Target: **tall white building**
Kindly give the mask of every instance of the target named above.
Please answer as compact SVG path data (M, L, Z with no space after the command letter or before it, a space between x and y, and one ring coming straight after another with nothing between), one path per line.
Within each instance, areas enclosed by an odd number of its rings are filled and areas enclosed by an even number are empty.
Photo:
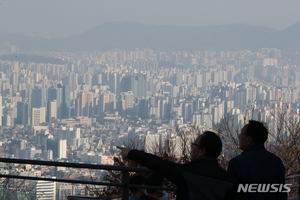
M59 141L58 146L58 158L67 158L67 140L59 140L58 143Z
M203 87L203 74L198 74L197 73L195 82L196 84L195 83L196 87L201 87L199 88Z
M3 113L2 100L2 95L0 95L0 126L2 126L2 119Z
M38 108L32 108L31 118L32 126L39 126L41 122L46 122L46 107L42 107Z
M36 188L36 199L39 200L55 200L56 198L56 182L41 181L37 181Z
M48 120L51 121L51 119L57 119L57 100L52 100L54 101L50 101L48 105L49 106L47 116L48 114Z

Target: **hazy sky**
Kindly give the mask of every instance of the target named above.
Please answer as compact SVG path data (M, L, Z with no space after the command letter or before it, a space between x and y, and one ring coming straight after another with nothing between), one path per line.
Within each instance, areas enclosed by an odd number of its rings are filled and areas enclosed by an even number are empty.
M106 22L115 21L128 21L146 24L168 25L173 24L177 25L198 26L229 24L239 23L253 25L265 26L281 30L300 21L300 0L200 0L190 0L186 1L182 0L0 0L0 32L4 32L15 33L25 35L38 35L56 37L66 36L79 34L91 28Z

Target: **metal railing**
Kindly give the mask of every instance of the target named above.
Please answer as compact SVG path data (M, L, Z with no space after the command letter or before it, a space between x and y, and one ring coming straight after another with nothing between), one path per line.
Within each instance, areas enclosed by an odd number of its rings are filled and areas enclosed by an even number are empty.
M297 185L293 185L292 188L293 188L297 187L298 189L298 199L300 200L300 174L296 174L298 175L294 175L286 177L286 180L294 179L298 179L298 184ZM290 199L292 199L291 197Z
M122 176L121 183L116 183L100 182L80 180L70 179L61 179L49 178L29 176L9 175L0 173L0 177L7 178L17 179L36 180L56 182L60 182L78 184L87 184L96 185L109 186L122 187L122 200L127 200L129 196L129 187L138 188L136 187L143 188L148 188L162 190L172 191L176 191L176 188L164 187L153 186L139 185L129 184L129 172L140 172L151 173L152 171L146 168L130 167L121 166L105 165L88 164L72 163L59 162L47 161L36 160L18 159L4 158L0 158L0 162L7 163L25 164L40 165L51 166L62 167L79 168L99 170L105 170L122 171ZM298 194L300 197L300 174L286 177L286 180L294 179L298 179L298 184L291 187L298 187Z
M129 172L140 172L151 173L152 171L146 168L130 167L121 166L105 165L86 164L74 163L56 162L50 161L32 160L22 159L0 158L0 162L7 163L25 164L40 165L51 166L62 167L79 168L90 169L101 170L105 170L122 171L122 176L121 183L116 183L100 182L80 180L65 179L45 178L43 177L25 176L14 175L0 174L0 177L7 178L17 179L36 180L56 182L72 183L97 185L108 186L114 186L122 188L122 200L127 200L129 196L129 187L138 188L136 187L143 188L148 188L162 190L174 191L177 189L175 188L164 187L140 185L129 184Z

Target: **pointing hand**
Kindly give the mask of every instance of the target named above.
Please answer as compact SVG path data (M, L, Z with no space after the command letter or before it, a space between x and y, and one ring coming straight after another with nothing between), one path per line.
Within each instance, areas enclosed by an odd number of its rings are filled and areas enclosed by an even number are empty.
M126 158L128 154L131 149L123 147L117 146L116 147L121 150L121 156L124 158Z

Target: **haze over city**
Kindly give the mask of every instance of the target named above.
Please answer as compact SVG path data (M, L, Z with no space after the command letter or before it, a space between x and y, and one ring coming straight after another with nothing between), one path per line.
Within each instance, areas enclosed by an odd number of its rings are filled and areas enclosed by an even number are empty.
M279 0L254 0L248 1L232 0L224 1L220 0L210 1L200 1L194 0L187 2L179 0L170 0L160 1L156 0L150 1L142 1L134 0L124 1L120 0L112 1L104 0L106 1L91 0L87 1L77 0L53 1L25 0L0 0L0 32L5 32L30 36L39 36L55 38L80 34L94 27L107 22L117 21L128 22L135 22L143 24L168 25L201 26L215 25L242 24L268 27L278 30L284 29L300 21L298 9L300 6L300 2L296 0L283 1Z
M199 134L207 130L220 137L223 143L223 149L219 158L223 168L227 169L229 161L241 152L239 140L242 127L252 119L263 122L270 134L265 147L284 161L286 177L300 173L300 40L300 0L283 1L277 0L209 0L205 1L159 0L144 1L138 0L116 0L112 1L88 0L0 0L0 158L23 159L74 164L78 163L91 164L99 167L103 165L119 165L122 160L116 146L125 146L158 155L168 155L170 160L182 164L192 160L191 147L201 146L195 143ZM81 184L71 184L72 180L97 181L112 180L111 172L84 168L26 165L0 162L0 175L7 174L69 180L69 183L35 180L24 180L24 186L16 187L16 179L0 179L0 195L20 195L26 199L40 199L47 192L49 199L65 200L69 195L104 196L121 190L101 189ZM6 180L10 185L4 188L1 181Z

